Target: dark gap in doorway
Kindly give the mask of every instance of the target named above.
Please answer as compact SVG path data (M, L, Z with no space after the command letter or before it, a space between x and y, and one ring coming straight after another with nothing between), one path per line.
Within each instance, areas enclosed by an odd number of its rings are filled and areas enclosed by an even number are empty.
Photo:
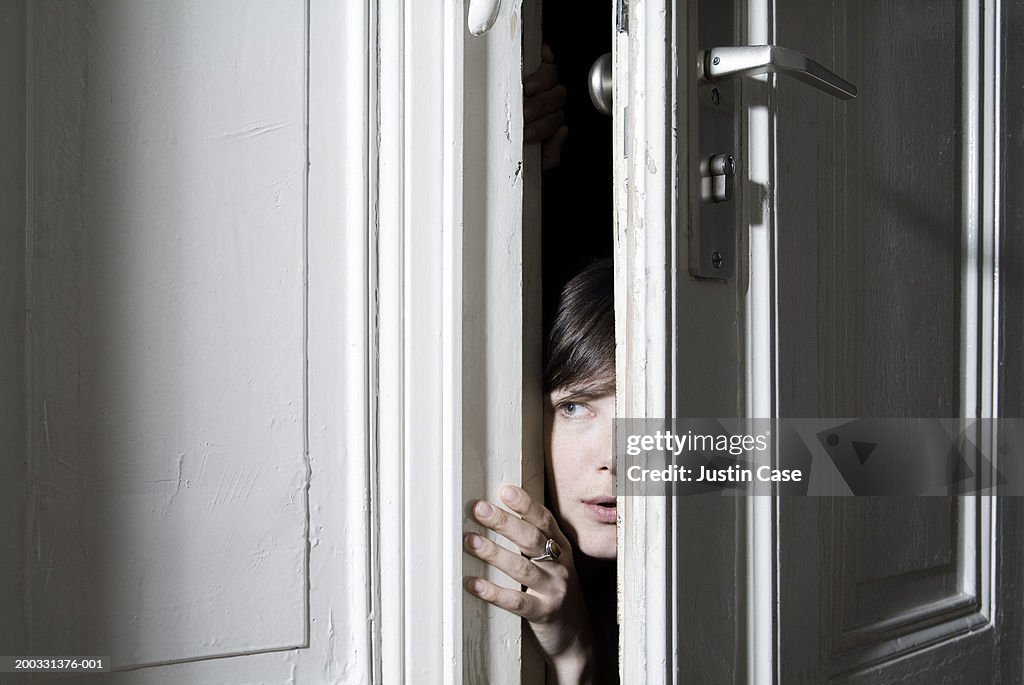
M562 149L560 166L542 173L542 267L544 335L546 340L562 288L569 279L597 258L613 256L612 156L612 118L598 112L591 102L588 90L588 75L591 64L612 47L612 28L610 8L604 3L571 3L566 0L546 0L543 5L543 37L553 50L559 73L559 81L568 89L568 101L564 109L569 135Z

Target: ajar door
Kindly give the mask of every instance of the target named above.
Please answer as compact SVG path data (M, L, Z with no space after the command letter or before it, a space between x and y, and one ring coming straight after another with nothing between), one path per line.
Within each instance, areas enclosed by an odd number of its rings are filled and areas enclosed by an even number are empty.
M994 446L999 431L1016 436L998 450L978 449L964 457L971 473L992 478L965 487L960 471L944 487L861 487L845 473L826 446L806 460L804 488L770 486L763 497L734 488L697 496L635 498L623 506L623 677L631 682L802 683L1021 682L1021 511L1014 496L1019 424L1004 420L1021 414L1019 209L1012 197L1020 171L1019 141L1006 122L1019 120L1020 89L1008 87L1021 62L1011 39L1022 10L1010 3L763 0L710 2L637 2L619 9L616 29L617 202L621 415L776 419L771 458L777 467L794 458L779 436L802 419L923 423L952 417L974 421L974 444ZM864 467L866 437L855 448Z

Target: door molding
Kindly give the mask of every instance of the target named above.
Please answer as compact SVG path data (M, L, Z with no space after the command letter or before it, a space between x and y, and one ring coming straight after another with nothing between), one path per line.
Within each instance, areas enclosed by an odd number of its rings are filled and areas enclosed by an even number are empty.
M368 221L366 276L367 339L369 508L372 648L375 682L472 683L514 683L541 676L519 617L466 596L462 577L479 574L510 587L510 579L463 554L463 529L473 525L463 511L467 499L494 498L502 483L520 483L535 494L542 494L543 459L538 385L540 376L539 307L535 327L525 326L539 297L539 260L530 255L536 235L523 230L523 184L522 119L521 84L523 12L519 3L502 3L492 30L477 38L467 34L464 2L448 3L441 12L429 3L406 0L398 2L368 1L367 177Z
M628 16L617 18L613 50L615 94L613 113L613 169L614 175L617 417L669 417L675 409L670 379L675 377L677 310L675 274L679 274L677 254L676 188L686 188L686 164L676 166L677 148L672 134L672 113L677 102L685 102L685 92L677 94L665 75L674 72L673 5L662 0L644 0L619 4ZM673 682L678 668L677 624L675 593L679 581L674 563L677 550L677 521L671 500L660 497L619 497L618 555L620 634L620 679L622 683L644 682L652 685ZM678 186L673 184L673 172L679 168Z

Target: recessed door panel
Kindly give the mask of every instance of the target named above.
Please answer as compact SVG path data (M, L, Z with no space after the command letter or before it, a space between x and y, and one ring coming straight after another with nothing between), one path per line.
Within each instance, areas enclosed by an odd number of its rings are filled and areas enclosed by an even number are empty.
M305 2L30 2L29 31L28 263L30 447L28 615L31 653L108 655L121 668L299 647L307 641L308 528L306 434L305 218L307 23Z
M981 128L979 108L968 111L972 89L965 82L963 5L955 2L932 3L927 12L904 3L870 2L824 3L787 0L777 2L777 42L817 57L860 86L857 98L847 102L825 97L794 80L777 77L777 214L780 364L786 371L780 383L780 411L783 416L958 417L961 411L963 249L978 217L963 208L980 192L979 165L966 144ZM968 74L977 82L981 73Z
M976 351L993 342L980 336L991 313L978 306L979 247L985 230L978 207L988 176L977 144L988 124L978 95L984 89L983 56L987 48L983 3L940 2L924 7L883 2L827 3L781 0L775 3L775 42L815 56L860 86L857 99L841 103L782 76L775 79L774 120L778 381L779 416L912 418L978 416L986 372ZM778 576L780 585L779 662L782 683L867 678L867 682L887 682L906 670L906 658L979 682L997 678L998 668L986 654L997 644L997 631L989 631L988 600L992 593L989 550L996 544L991 500L973 497L860 497L829 500L780 499Z

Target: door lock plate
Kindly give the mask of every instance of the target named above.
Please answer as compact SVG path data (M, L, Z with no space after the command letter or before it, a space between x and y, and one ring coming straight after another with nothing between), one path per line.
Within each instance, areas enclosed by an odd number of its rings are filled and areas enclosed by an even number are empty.
M690 7L692 24L698 27L694 51L689 62L698 68L683 77L690 80L688 104L689 138L687 149L689 215L688 246L689 273L694 277L721 280L733 279L737 271L737 219L742 203L744 186L734 182L743 160L735 154L742 142L737 114L740 90L735 79L717 83L703 77L703 64L698 61L699 49L716 45L728 45L734 42L736 27L734 3L717 0L696 0Z
M720 152L734 145L736 141L732 119L733 107L723 107L720 92L698 105L699 133L697 145L701 155L694 160L694 190L691 196L691 224L689 234L689 259L691 276L726 280L734 277L736 272L736 226L737 200L734 183L738 164L735 155Z

